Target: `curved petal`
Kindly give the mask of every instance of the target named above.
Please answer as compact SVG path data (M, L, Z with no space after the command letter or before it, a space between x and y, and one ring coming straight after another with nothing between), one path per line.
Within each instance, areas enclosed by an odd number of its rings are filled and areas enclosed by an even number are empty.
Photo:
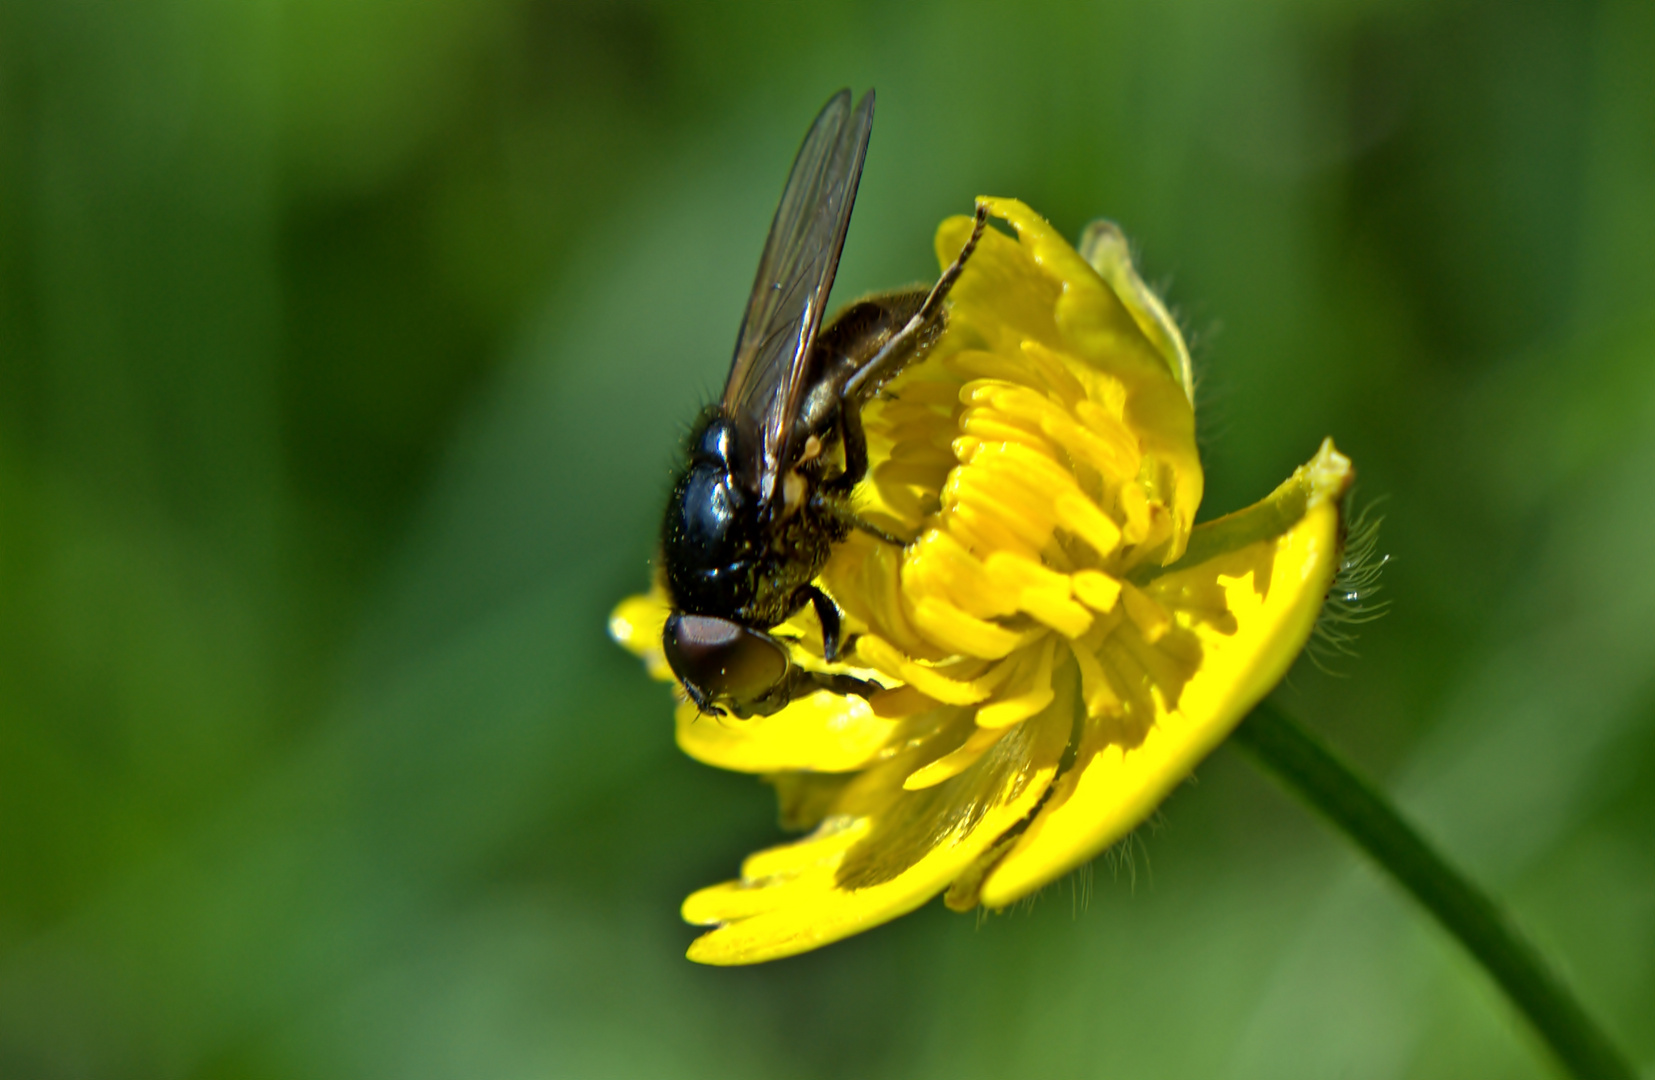
M1072 685L1041 715L1012 730L974 764L955 777L919 791L904 791L903 781L924 758L908 753L872 768L852 781L818 829L800 841L759 852L745 860L741 879L700 890L686 899L681 912L686 922L719 927L691 943L690 960L721 965L756 963L808 951L910 912L945 889L1040 803L1056 771L1072 726Z
M1141 694L1154 712L1148 728L1125 736L1118 726L1089 722L1072 769L1056 784L1053 795L1007 855L987 875L980 894L984 905L999 908L1020 899L1098 854L1137 826L1283 675L1306 642L1339 563L1341 542L1339 502L1354 476L1349 463L1327 439L1316 457L1260 504L1197 528L1184 560L1140 584L1143 594L1169 611L1199 647L1199 660L1174 693ZM1159 650L1138 646L1125 658L1144 686L1166 687L1153 668Z
M861 768L873 761L904 722L904 718L890 718L878 715L865 699L821 690L794 700L770 716L741 719L730 716L702 715L692 701L681 703L676 712L677 743L686 754L706 764L734 771L761 773L796 771L841 772Z
M1164 337L1183 345L1170 319L1151 319L1138 294L1148 294L1129 267L1114 266L1118 282L1107 281L1039 215L1017 199L984 197L981 201L1018 231L1020 243L989 242L995 234L986 234L970 268L978 273L963 275L954 291L951 319L993 342L1012 332L1080 358L1126 385L1125 421L1136 434L1146 463L1140 476L1174 513L1179 521L1158 561L1167 566L1181 556L1202 496L1203 474L1195 440L1193 407L1181 373L1163 353ZM954 217L940 225L935 243L940 257L957 251L972 227L970 218ZM1027 309L1042 301L1049 306L1037 315ZM1044 290L1030 280L1049 283Z
M643 660L650 677L662 681L676 681L664 654L662 640L664 624L670 613L670 606L662 589L657 585L650 592L627 597L614 608L609 618L608 629L613 640Z
M1175 322L1159 297L1144 284L1133 263L1128 242L1120 228L1113 222L1100 219L1086 226L1076 249L1110 286L1135 319L1140 329L1159 352L1193 404L1194 386L1191 357Z

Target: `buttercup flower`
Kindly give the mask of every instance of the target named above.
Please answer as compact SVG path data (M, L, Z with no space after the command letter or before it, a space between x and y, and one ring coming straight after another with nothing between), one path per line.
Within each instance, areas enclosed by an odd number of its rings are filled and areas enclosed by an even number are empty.
M808 609L775 630L804 667L848 672L886 687L868 699L817 691L766 717L703 716L685 699L677 709L678 745L703 763L766 776L778 790L784 824L810 834L746 858L739 879L695 892L682 906L687 922L716 927L691 944L690 959L715 964L751 963L804 952L909 912L940 892L954 910L1010 905L1094 857L1133 830L1281 677L1306 642L1341 559L1340 504L1354 473L1330 441L1261 503L1196 527L1203 477L1195 443L1189 357L1175 324L1135 272L1120 232L1104 222L1089 227L1077 252L1020 201L984 199L1018 238L989 229L951 295L948 330L932 352L895 378L863 412L873 470L859 493L859 513L893 535L916 538L901 549L857 531L838 548L817 582L842 609L852 646L839 665L823 663L820 630ZM672 679L659 645L667 601L659 587L616 608L610 631L661 679ZM962 216L943 222L935 242L944 266L962 247L972 223Z

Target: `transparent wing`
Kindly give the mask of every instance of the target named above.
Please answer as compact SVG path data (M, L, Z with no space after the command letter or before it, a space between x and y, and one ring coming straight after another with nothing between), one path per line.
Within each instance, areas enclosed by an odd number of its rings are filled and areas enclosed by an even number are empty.
M793 166L771 226L742 325L722 401L725 414L737 422L760 454L750 478L764 501L771 496L783 466L787 437L801 402L803 368L833 282L855 198L872 123L875 96L870 89L852 110L850 92L843 89L827 103L808 132Z

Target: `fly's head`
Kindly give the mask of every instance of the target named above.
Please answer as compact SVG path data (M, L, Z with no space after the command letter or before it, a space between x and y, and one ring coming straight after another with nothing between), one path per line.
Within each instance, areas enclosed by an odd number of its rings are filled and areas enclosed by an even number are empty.
M769 634L725 618L687 614L675 611L666 619L663 636L663 649L670 665L688 695L702 712L718 716L727 711L743 718L772 713L790 701L799 672L792 664L783 644Z

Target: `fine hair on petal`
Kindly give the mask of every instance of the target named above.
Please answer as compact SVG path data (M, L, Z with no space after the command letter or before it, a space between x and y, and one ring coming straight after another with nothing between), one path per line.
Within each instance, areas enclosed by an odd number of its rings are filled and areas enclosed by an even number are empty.
M1360 655L1355 646L1362 627L1383 617L1389 611L1391 600L1375 598L1383 589L1382 574L1391 557L1378 551L1379 536L1384 517L1378 510L1388 498L1381 495L1356 507L1354 493L1346 498L1344 542L1339 566L1306 648L1309 659L1324 673L1337 678L1347 676L1335 666L1343 658L1357 659Z

